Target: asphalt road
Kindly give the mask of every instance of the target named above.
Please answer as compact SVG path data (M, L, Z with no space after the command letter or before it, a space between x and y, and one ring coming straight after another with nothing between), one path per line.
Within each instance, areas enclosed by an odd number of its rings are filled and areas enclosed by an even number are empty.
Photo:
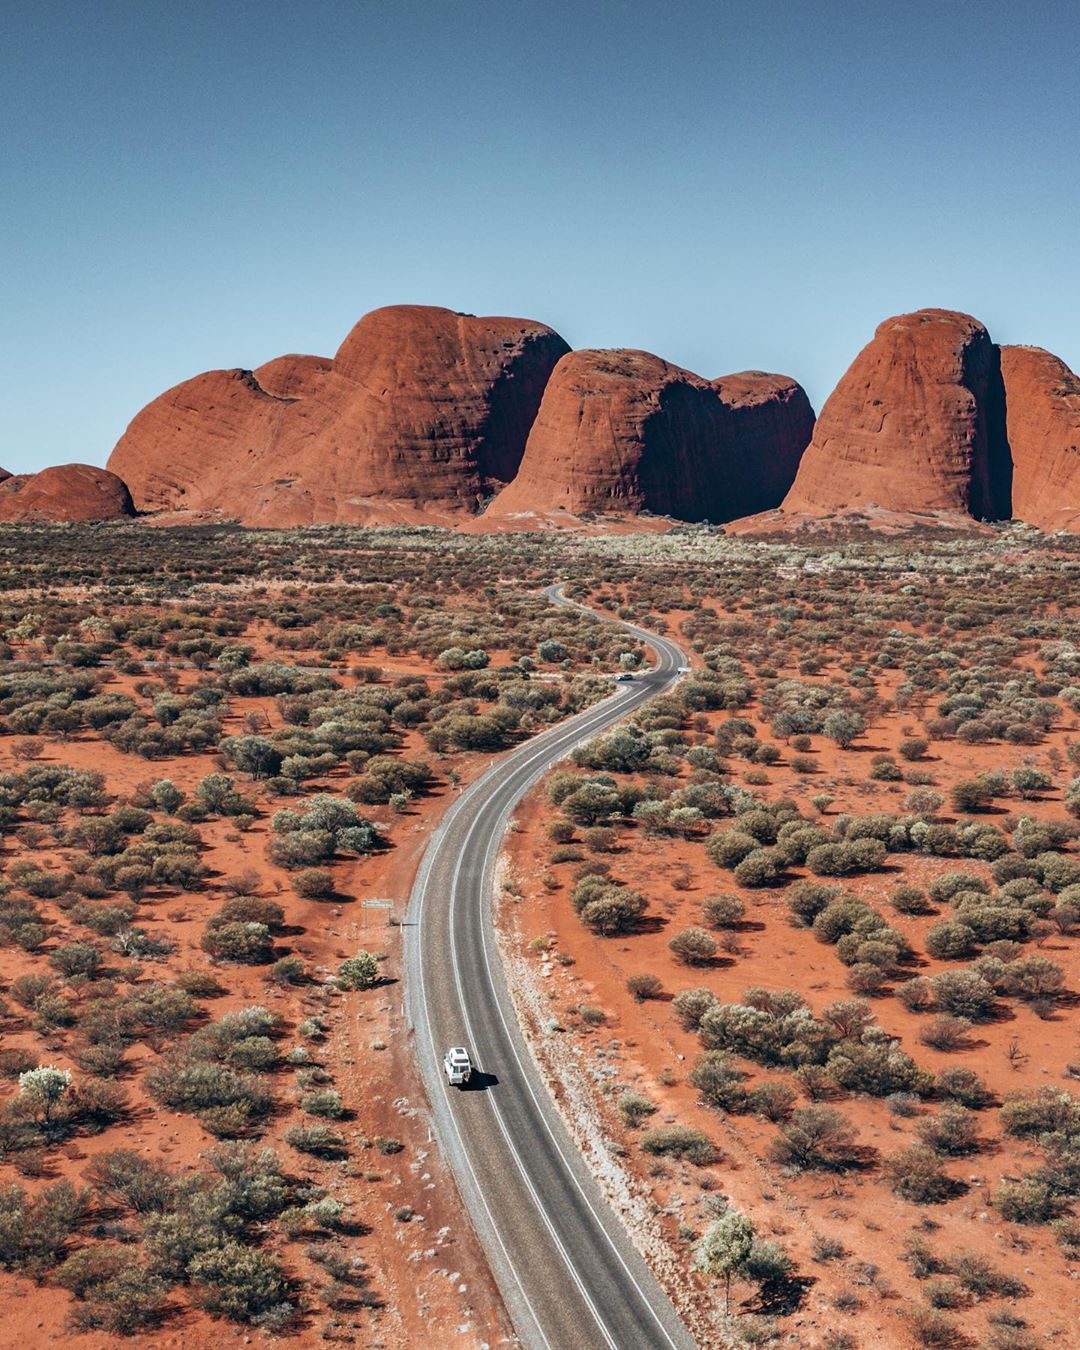
M410 899L404 935L409 1018L439 1145L452 1168L519 1337L526 1346L563 1350L644 1350L692 1347L694 1342L593 1180L537 1071L517 1025L493 931L492 905L497 857L511 811L536 780L569 752L674 683L686 658L677 646L662 637L623 625L658 653L657 666L616 689L610 698L514 749L464 792L447 813L426 850ZM467 1090L448 1087L441 1067L448 1046L467 1046L479 1071ZM548 598L569 605L552 586Z

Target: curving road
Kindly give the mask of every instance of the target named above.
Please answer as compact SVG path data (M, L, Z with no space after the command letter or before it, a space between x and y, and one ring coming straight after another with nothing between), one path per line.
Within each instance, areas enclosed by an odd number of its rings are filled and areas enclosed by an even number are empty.
M496 863L510 813L534 782L575 748L675 682L686 657L673 642L626 624L628 631L658 652L658 664L595 706L521 745L471 785L450 808L426 849L411 896L403 935L409 1018L438 1141L453 1170L520 1339L526 1346L556 1350L670 1350L695 1344L588 1171L539 1074L518 1027L497 950L492 911ZM447 1086L440 1066L446 1047L467 1045L479 1070L476 1087L463 1091ZM552 586L545 594L556 603L571 604Z

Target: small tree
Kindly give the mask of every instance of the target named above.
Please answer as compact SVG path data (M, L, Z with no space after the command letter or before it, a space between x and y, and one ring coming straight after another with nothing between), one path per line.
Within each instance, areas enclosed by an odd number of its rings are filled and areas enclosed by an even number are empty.
M822 725L822 731L842 749L847 749L865 729L865 720L860 713L848 710L837 710L826 717Z
M70 1071L44 1065L19 1074L19 1098L27 1104L32 1112L45 1126L49 1125L56 1107L71 1087L72 1077Z
M756 1234L753 1223L744 1215L731 1211L711 1225L700 1242L695 1261L696 1267L706 1274L723 1278L725 1283L725 1314L730 1313L730 1288L733 1277L745 1271L753 1250Z

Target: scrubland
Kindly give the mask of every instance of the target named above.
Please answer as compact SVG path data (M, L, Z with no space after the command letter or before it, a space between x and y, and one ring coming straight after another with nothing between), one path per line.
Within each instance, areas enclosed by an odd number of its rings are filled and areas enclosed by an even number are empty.
M523 737L605 695L613 671L639 668L646 655L614 627L546 603L538 592L556 578L591 606L675 636L691 654L693 674L550 775L515 813L500 907L508 945L545 1011L531 1030L546 1062L577 1065L608 1154L645 1193L669 1254L662 1276L746 1343L1022 1347L1071 1343L1080 1239L1077 996L1080 991L1080 647L1075 643L1079 546L1011 527L964 539L932 534L762 542L695 527L663 534L461 536L430 530L83 527L0 530L0 1277L18 1339L32 1346L62 1335L99 1347L129 1336L184 1347L258 1339L390 1345L495 1343L510 1330L430 1134L401 1009L399 921L428 832L457 790ZM391 898L393 923L361 902Z

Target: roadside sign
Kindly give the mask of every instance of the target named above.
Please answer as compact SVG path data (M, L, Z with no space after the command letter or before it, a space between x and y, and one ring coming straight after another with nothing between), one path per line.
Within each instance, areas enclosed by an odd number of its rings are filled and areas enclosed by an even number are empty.
M387 925L391 923L391 914L394 904L394 900L383 898L362 899L361 904L364 911L364 925L366 928L367 918L366 911L370 909L383 909L387 911Z

